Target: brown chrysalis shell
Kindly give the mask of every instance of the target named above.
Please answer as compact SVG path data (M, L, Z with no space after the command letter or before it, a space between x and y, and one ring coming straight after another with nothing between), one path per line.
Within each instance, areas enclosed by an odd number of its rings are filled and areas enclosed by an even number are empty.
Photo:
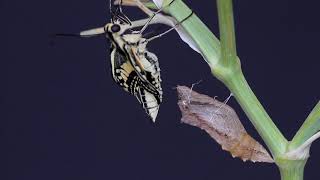
M178 86L177 90L179 98L178 104L182 114L181 122L200 128L204 130L217 142L221 145L223 150L229 151L233 157L238 157L245 161L249 160L253 162L264 162L273 163L274 161L264 147L255 140L247 133L237 115L231 107L224 103L217 100L206 95L200 94L196 92L185 86Z

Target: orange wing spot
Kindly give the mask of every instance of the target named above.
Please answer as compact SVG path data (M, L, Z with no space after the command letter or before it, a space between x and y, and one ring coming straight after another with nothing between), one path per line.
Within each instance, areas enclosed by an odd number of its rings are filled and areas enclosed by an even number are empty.
M122 73L126 73L127 76L129 76L129 75L133 70L134 72L134 69L130 63L125 63L121 65L121 68L125 71Z

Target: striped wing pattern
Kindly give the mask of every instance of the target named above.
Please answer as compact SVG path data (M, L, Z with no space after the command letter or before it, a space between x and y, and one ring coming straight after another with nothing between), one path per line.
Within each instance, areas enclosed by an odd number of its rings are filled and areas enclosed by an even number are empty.
M126 53L119 49L112 47L111 50L111 61L112 75L115 82L119 85L126 91L135 96L142 105L146 112L155 123L158 112L160 104L162 100L162 92L161 85L160 70L157 58L153 53L146 51L142 54L137 53L135 49L130 46L125 47Z

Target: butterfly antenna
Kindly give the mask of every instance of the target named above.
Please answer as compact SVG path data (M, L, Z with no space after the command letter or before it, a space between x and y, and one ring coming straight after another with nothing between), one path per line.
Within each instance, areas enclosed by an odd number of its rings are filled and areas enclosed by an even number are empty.
M91 29L83 31L82 31L79 33L60 33L54 34L54 37L70 37L85 38L92 37L100 35L105 34L105 29L104 27L100 27L98 28Z
M62 33L58 33L53 35L55 37L75 37L79 38L83 37L79 34L74 34Z

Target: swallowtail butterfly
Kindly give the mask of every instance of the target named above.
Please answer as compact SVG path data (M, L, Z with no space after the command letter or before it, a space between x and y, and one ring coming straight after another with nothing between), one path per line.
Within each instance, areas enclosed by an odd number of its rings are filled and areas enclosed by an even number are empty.
M155 15L161 11L160 9L151 16L141 30L137 32L131 30L132 24L128 17L122 12L121 1L118 7L114 12L112 9L112 0L110 0L110 12L112 16L111 22L102 27L88 30L80 32L80 34L75 36L85 37L89 37L101 34L105 34L111 43L110 55L111 57L111 66L112 76L115 82L126 91L135 96L154 123L155 122L159 109L163 94L161 86L160 69L157 56L147 50L146 46L148 42L161 36L175 29L177 25L178 25L191 16L193 12L186 18L179 23L174 27L156 36L147 39L142 36L142 32L144 31ZM57 34L65 36L67 34ZM174 0L168 4L170 5Z

